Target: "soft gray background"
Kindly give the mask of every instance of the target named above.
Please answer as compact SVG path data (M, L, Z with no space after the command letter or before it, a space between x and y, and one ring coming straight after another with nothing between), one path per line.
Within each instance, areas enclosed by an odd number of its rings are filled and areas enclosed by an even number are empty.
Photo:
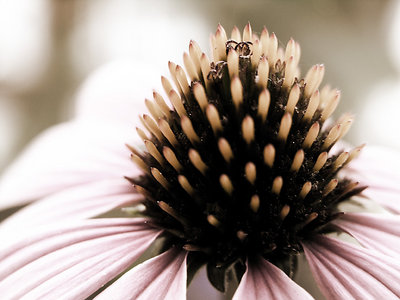
M400 51L398 37L400 33L400 25L395 22L400 1L378 0L255 0L247 1L225 0L190 1L184 0L156 1L112 0L76 0L62 1L40 0L0 0L0 171L4 168L35 135L53 124L67 120L73 116L74 98L84 79L96 68L109 61L127 58L133 58L148 61L166 70L166 63L170 59L182 64L182 52L187 50L189 39L196 39L203 49L207 49L209 32L214 31L219 21L229 33L235 23L240 29L250 20L254 31L260 32L265 24L270 32L274 31L283 45L291 37L300 42L302 49L301 67L304 74L309 67L316 63L324 63L326 67L325 82L342 89L342 101L337 114L348 110L357 116L356 122L347 139L356 145L363 142L378 143L400 149L399 120L397 116L400 105L400 81L399 77L400 61L397 56ZM217 297L211 292L209 299Z

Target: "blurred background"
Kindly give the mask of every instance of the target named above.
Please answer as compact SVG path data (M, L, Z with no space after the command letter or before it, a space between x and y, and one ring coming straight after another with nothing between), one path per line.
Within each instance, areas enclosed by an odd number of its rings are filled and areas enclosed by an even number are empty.
M155 80L154 87L159 87L160 70L167 75L167 61L172 60L182 64L182 51L187 51L190 38L196 40L204 51L209 47L209 33L214 31L220 22L229 33L235 23L241 30L249 20L254 32L261 32L263 26L276 33L283 46L292 36L302 47L301 67L304 74L313 64L324 63L326 67L324 82L342 90L342 100L336 115L348 110L356 115L356 121L347 139L354 144L367 143L389 146L400 150L400 57L400 1L394 0L224 0L189 1L185 0L146 1L132 0L0 0L0 173L33 137L49 126L73 118L76 96L83 82L93 71L110 62L128 60L141 62L141 66L148 64L149 80Z

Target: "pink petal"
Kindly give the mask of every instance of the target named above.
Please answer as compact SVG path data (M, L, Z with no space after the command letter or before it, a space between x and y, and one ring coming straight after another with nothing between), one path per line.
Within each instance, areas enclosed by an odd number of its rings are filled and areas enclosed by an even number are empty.
M94 217L118 207L125 205L131 205L137 203L142 200L142 196L135 192L131 184L124 178L117 179L97 181L66 189L42 199L22 209L5 220L0 226L0 236L18 230L24 230L28 227L70 220L76 220Z
M247 263L247 270L243 276L237 290L232 300L239 300L243 299L250 300L273 299L276 300L305 299L314 299L307 292L293 281L281 270L263 258L260 257L255 261Z
M348 213L343 215L340 219L335 220L333 223L342 230L348 233L358 240L363 246L376 250L379 252L392 257L400 258L400 216L362 213Z
M369 187L365 190L364 190L362 194L370 199L371 199L377 202L386 208L395 213L400 214L400 189L397 191L393 189L377 188L371 187Z
M173 300L186 299L186 264L187 252L175 249L171 249L166 252L139 265L125 274L119 279L94 299L119 299L123 300L134 299L158 299Z
M136 220L128 219L120 220L116 219L106 220L89 220L81 224L81 231L77 224L66 226L63 234L56 236L51 235L13 253L0 263L2 270L7 272L6 277L0 282L0 294L12 298L18 298L23 295L30 299L57 298L69 299L86 298L127 268L143 253L160 233L146 226L143 219Z
M157 89L161 92L160 76L162 70L148 61L123 59L106 64L102 66L98 69L87 79L78 95L77 108L77 112L78 118L103 120L107 120L123 124L131 128L132 123L138 121L137 114L146 113L147 109L144 104L144 98L152 99L152 93L153 89Z
M399 299L400 295L400 286L397 281L400 277L400 263L392 258L375 251L355 246L351 244L327 237L321 236L311 242L303 243L305 254L316 282L327 299Z
M137 134L128 128L105 123L86 122L82 120L78 121L62 124L49 129L40 135L11 166L2 177L0 185L0 209L25 204L31 201L58 191L65 188L104 179L121 178L125 175L133 176L140 171L130 162L130 154L124 144L134 142L133 138Z

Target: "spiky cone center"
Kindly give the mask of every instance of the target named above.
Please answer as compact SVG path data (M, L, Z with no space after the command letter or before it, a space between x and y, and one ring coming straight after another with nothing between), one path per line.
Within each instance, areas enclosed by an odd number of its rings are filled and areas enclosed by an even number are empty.
M160 94L154 92L154 101L145 100L151 114L140 117L146 131L138 129L138 133L144 141L146 152L132 148L132 159L143 171L143 175L130 180L144 196L145 214L152 219L154 225L165 229L167 240L190 251L192 261L206 263L210 280L219 290L225 290L224 280L228 272L236 272L239 279L243 272L245 259L260 255L292 274L296 255L302 251L301 241L312 238L315 234L335 230L328 224L339 215L338 205L362 189L357 183L337 176L338 172L360 152L361 146L349 152L328 153L334 144L347 133L353 116L345 115L332 125L323 126L336 107L340 96L339 92L328 87L318 90L324 71L323 65L314 65L303 79L299 79L298 63L300 52L299 45L291 39L285 49L278 48L277 37L264 29L259 37L252 33L249 23L244 29L243 40L235 26L230 40L221 25L211 39L213 55L212 62L192 40L187 53L183 54L185 69L170 62L169 67L174 87L164 76L161 83L173 107L168 106Z

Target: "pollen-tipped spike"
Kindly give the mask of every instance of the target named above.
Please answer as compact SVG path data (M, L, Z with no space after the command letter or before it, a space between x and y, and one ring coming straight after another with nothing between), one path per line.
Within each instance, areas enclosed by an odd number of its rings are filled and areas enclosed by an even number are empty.
M267 116L268 114L270 103L270 94L268 89L264 88L260 94L259 93L258 104L258 108L257 113L260 117L263 122L266 121Z
M231 195L233 191L233 187L232 183L230 179L226 174L222 174L219 179L220 184L221 186L228 195Z
M280 61L282 64L284 61L284 56L285 52L283 48L282 47L278 47L276 59L276 62Z
M178 81L176 70L177 65L174 63L170 61L168 62L168 66L170 73L171 77L175 85L175 86L180 94L184 93L183 92L180 85ZM168 92L165 90L168 95L169 91Z
M255 69L258 65L260 60L261 54L261 44L259 40L257 39L256 39L253 44L253 53L250 59L251 59L252 68Z
M178 160L174 152L169 147L165 146L163 148L163 154L165 158L172 167L178 172L179 172L184 168Z
M133 146L128 144L125 144L125 145L129 150L132 153L140 157L142 156L142 153L137 149L135 149L137 148Z
M260 199L258 195L253 195L251 198L250 203L250 207L252 211L256 213L257 212L258 212L260 205Z
M245 171L246 179L252 184L254 184L256 179L256 167L254 163L250 162L248 162L245 166Z
M342 138L347 134L351 127L353 122L353 119L351 115L349 118L342 123L342 126L338 139L340 139Z
M338 184L338 180L336 179L332 179L325 187L322 193L324 197L326 196L335 189Z
M190 149L188 153L189 158L194 167L198 170L204 175L205 175L208 168L207 166L202 159L199 153L194 149Z
M237 42L241 42L241 34L239 29L237 28L239 27L234 26L231 34L231 39Z
M321 120L322 122L329 118L335 110L340 100L341 93L339 92L341 91L337 91L335 95L335 96L328 100L321 114Z
M215 44L217 57L214 57L215 61L225 60L226 58L226 46L225 46L227 39L226 33L223 27L219 24L215 35Z
M304 226L310 223L315 220L318 216L318 213L316 212L311 212L313 213L309 214L304 224Z
M272 168L274 163L275 157L275 149L273 145L272 144L268 144L264 149L263 154L265 164Z
M186 177L182 175L179 175L178 177L178 181L181 186L189 195L193 196L195 192L195 191L191 185L190 184Z
M320 130L320 126L318 122L315 122L310 128L303 142L302 147L306 149L311 147L318 135Z
M271 191L275 194L278 195L280 194L283 184L283 178L280 176L277 177L273 180L272 187Z
M334 126L329 132L326 138L325 139L324 143L322 146L322 150L326 150L327 149L332 145L333 145L338 138L341 130L341 124L337 124L339 125Z
M269 67L268 60L264 57L263 56L260 60L258 67L258 83L259 87L264 88L266 88L268 83L269 75Z
M169 184L167 180L161 173L157 168L151 167L150 169L151 173L156 181L161 185L167 190L169 189Z
M183 224L187 224L187 221L182 218L172 207L165 202L163 201L159 201L158 204L161 209L168 214Z
M185 52L184 52L183 56L183 60L185 68L191 80L191 81L198 80L199 78L196 68L196 67L190 55Z
M295 84L291 89L286 106L285 111L291 114L293 114L296 105L299 100L300 94L300 88L298 84Z
M354 149L349 153L349 157L345 163L346 164L347 164L354 159L358 157L361 152L361 151L365 146L365 144L364 144L360 146L359 146Z
M177 65L176 68L176 76L182 91L186 98L187 97L190 95L190 89L189 84L187 80L187 76L186 76L185 72L181 66Z
M167 95L168 95L171 90L173 90L173 88L170 82L166 77L162 76L161 77L161 82L164 90Z
M254 139L255 132L254 125L254 121L252 117L248 115L243 119L242 126L242 135L247 144L250 144Z
M304 150L301 149L297 151L294 157L291 167L290 171L298 172L303 162L304 158Z
M233 153L230 145L228 141L224 138L220 138L218 142L218 147L221 154L225 160L225 161L229 163L233 157Z
M306 111L304 115L303 120L307 121L311 121L312 118L319 105L320 99L318 90L316 90L312 95L309 101Z
M306 84L304 92L305 97L310 97L318 88L318 87L322 80L324 75L324 66L322 65L314 65L308 72L306 75L305 79L304 79Z
M239 77L234 77L231 81L231 91L232 99L236 109L237 109L238 111L239 107L243 101L243 87Z
M276 33L272 33L269 38L268 56L269 66L272 68L274 68L277 58L278 44L278 40L275 34Z
M334 171L338 169L343 166L343 165L347 160L349 157L349 153L347 152L343 152L338 156L333 165L333 169Z
M301 54L301 49L300 44L296 42L295 45L295 54L294 56L296 64L296 66L299 62Z
M261 55L268 56L269 42L270 38L269 37L269 33L265 26L261 33L260 39L261 47Z
M176 92L175 90L171 90L168 95L169 98L171 103L175 109L178 114L181 118L187 114L182 101L180 97Z
M249 42L247 41L252 42L252 29L250 23L248 22L244 29L243 34L243 41L247 42Z
M160 130L155 122L151 117L147 115L143 115L142 121L143 119L144 124L149 131L160 141L162 141L163 137L163 136Z
M284 89L285 88L289 88L293 85L296 74L296 69L297 65L296 64L293 56L291 56L286 62L285 72L285 76L283 84Z
M283 141L286 142L288 136L292 123L292 118L290 114L291 113L285 113L281 120L280 126L278 134L278 138Z
M209 104L206 109L206 115L209 122L211 126L214 133L215 135L223 129L219 114L217 109L214 105L210 104Z
M189 54L196 68L196 73L199 73L201 69L200 66L200 61L201 55L202 53L200 48L197 43L193 40L191 40L189 44Z
M195 82L193 85L193 93L196 100L202 110L205 111L206 108L208 104L208 101L205 90L202 84Z
M210 81L209 83L208 74L209 74L211 69L210 67L210 63L209 59L205 53L202 53L200 60L200 62L201 70L204 81L207 90L208 88L209 90Z
M285 56L284 60L287 62L289 59L289 58L294 56L295 54L295 42L292 37L290 39L286 46L285 52Z
M163 117L163 114L161 110L158 106L158 105L147 99L145 99L145 104L148 110L152 116L155 120L159 120L158 119Z
M159 164L162 165L164 164L164 159L163 157L156 147L151 141L147 140L145 140L144 143L147 149L147 150L154 159L156 159Z
M137 127L136 128L137 133L142 140L146 140L150 138L146 135L146 134L141 128Z
M194 130L192 124L190 120L187 116L183 116L181 119L181 126L183 131L188 138L192 144L196 144L196 143L200 142L200 139Z
M141 168L144 172L149 173L149 168L147 164L137 155L133 153L131 153L131 159L137 166Z
M288 215L290 211L290 206L286 204L285 204L281 210L280 215L281 220L284 220Z
M233 49L230 49L227 58L227 60L229 75L230 78L235 78L233 77L239 76L239 56L237 52Z
M163 113L167 118L170 118L170 109L166 103L161 95L154 91L153 93L153 97L155 101L156 102Z
M308 194L311 190L312 186L312 183L308 181L308 182L305 183L302 188L299 194L299 196L301 199L305 199Z
M357 182L350 182L345 188L342 192L342 195L344 195L353 190L361 183Z
M135 190L137 192L141 194L146 197L151 197L151 193L149 191L142 187L138 185L134 184L133 187Z
M324 166L328 158L328 153L326 152L322 152L318 157L315 164L313 168L314 171L317 172Z
M236 236L237 234L237 238L241 241L243 241L247 238L248 234L241 230L238 230Z
M158 123L158 127L159 127L162 133L165 137L170 143L171 145L175 146L179 145L179 143L169 125L167 121L163 119L159 119Z

